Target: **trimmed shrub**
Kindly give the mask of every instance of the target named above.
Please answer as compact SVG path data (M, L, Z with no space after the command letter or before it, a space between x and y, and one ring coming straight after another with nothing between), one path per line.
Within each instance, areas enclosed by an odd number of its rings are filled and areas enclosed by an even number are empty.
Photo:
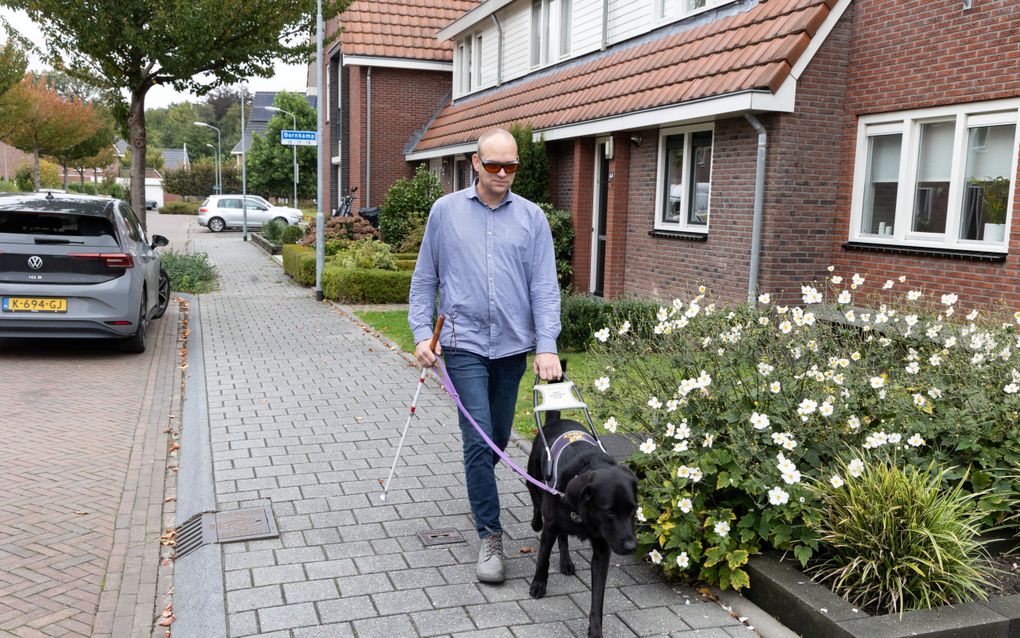
M77 182L69 182L67 189L69 192L73 192L94 195L98 193L97 185L93 182L85 182L84 184Z
M287 245L291 244L295 244L300 241L303 236L304 232L301 227L293 225L287 225L283 227L279 237L279 243Z
M297 282L306 286L315 284L315 273L316 257L314 249L296 244L284 245L282 249L284 271Z
M393 248L400 253L416 253L420 250L425 230L425 219L416 219L409 221L409 226L403 240Z
M394 252L393 255L395 259L400 260L416 260L418 256L418 252Z
M206 253L181 253L171 250L162 253L161 258L163 267L169 277L172 290L196 294L208 292L216 288L217 272L215 266L209 262Z
M18 192L18 186L15 182L6 180L0 179L0 192Z
M383 240L390 245L397 246L403 243L409 234L419 225L424 226L425 221L434 202L443 195L442 185L437 177L430 172L424 163L417 167L414 177L410 181L402 177L388 190L380 210L379 226Z
M416 265L416 260L410 259L399 259L395 261L396 269L404 271L413 271Z
M553 239L557 276L560 287L564 290L570 290L572 283L572 259L574 234L571 212L557 209L551 204L547 203L538 204L545 214L549 223Z
M166 202L159 210L160 214L183 215L197 215L199 206L198 202L188 202L179 200L177 201Z
M343 268L335 265L331 265L324 270L322 284L324 297L348 303L407 303L412 273L405 271L397 271L373 269Z
M358 242L339 252L330 260L331 264L344 268L351 268L397 270L396 265L389 246L381 241L369 240Z
M561 298L561 331L558 341L559 348L569 351L585 351L593 342L593 333L604 326L622 323L627 320L636 325L646 325L655 315L659 305L653 302L636 300L607 300L589 295L574 295L564 293Z
M275 219L272 219L262 225L261 232L262 236L268 241L274 244L280 244L280 238L285 224Z

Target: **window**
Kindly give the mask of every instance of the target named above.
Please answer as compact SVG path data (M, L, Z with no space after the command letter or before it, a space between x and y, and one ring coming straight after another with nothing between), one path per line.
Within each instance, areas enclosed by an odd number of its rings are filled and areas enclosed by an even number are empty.
M469 36L460 42L458 46L459 69L460 91L462 94L472 91L472 57L472 46L473 38Z
M733 0L655 0L656 14L659 19L680 18L731 2Z
M120 210L125 222L130 238L137 242L141 242L145 240L144 234L140 223L133 210L125 204L120 204Z
M554 62L562 56L569 54L571 45L572 0L533 0L531 18L531 66L538 66Z
M707 232L710 212L711 173L712 165L713 130L710 126L693 126L660 131L657 210L655 228L665 230L679 230L697 232Z
M454 190L461 190L471 185L474 178L473 171L473 167L469 158L455 159L454 184Z
M475 76L473 83L476 88L481 87L482 85L482 72L483 68L482 64L483 46L483 38L482 34L477 34L475 37L474 52L475 58L474 62Z
M979 105L965 105L897 114L861 117L859 128L850 239L877 243L1005 252L1007 245L1005 231L1010 221L1017 160L1019 99Z

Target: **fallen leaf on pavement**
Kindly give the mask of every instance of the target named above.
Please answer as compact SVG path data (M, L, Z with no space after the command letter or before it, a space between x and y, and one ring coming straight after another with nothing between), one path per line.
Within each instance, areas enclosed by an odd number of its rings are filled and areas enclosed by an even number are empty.
M157 625L164 627L169 627L175 620L175 616L169 616L158 621Z
M534 548L530 547L521 547L519 551L522 554L529 554L535 552Z
M88 511L76 510L75 509L73 513L79 515L85 515L89 513Z

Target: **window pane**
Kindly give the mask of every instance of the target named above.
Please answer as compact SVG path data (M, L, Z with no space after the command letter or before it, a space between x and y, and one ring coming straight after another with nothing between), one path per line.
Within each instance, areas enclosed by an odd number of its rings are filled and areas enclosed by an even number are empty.
M955 122L932 122L921 125L917 181L915 186L912 228L913 232L940 233L945 232L950 176L952 163Z
M559 53L562 56L570 53L572 46L571 36L572 26L572 6L573 0L561 0L560 40Z
M687 11L693 11L702 8L706 5L706 0L687 0Z
M961 239L981 240L996 242L1002 241L1008 200L1011 183L1013 143L1015 138L1015 124L969 128L965 184L961 222Z
M542 0L534 0L532 4L531 23L531 62L532 66L540 65L542 46Z
M868 164L866 172L867 180L861 230L861 234L884 235L892 235L895 218L895 212L898 189L898 178L902 138L901 134L872 136L868 138Z
M679 223L681 218L684 187L683 180L683 156L684 134L666 137L665 165L663 171L666 177L662 221L668 223Z
M707 131L692 133L690 173L688 224L695 225L708 225L710 184L712 153L712 133Z

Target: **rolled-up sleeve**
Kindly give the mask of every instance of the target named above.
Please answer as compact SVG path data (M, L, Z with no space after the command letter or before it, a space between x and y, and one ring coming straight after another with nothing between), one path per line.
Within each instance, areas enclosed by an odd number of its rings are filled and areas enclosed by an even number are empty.
M557 353L557 339L561 329L560 314L560 294L557 279L553 242L550 227L544 213L539 209L537 213L536 235L533 255L532 274L530 285L530 293L536 341L536 353Z
M439 231L441 213L438 205L434 205L427 222L412 279L409 294L409 303L408 322L416 344L433 336L432 322L439 281L437 239Z

